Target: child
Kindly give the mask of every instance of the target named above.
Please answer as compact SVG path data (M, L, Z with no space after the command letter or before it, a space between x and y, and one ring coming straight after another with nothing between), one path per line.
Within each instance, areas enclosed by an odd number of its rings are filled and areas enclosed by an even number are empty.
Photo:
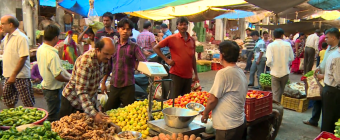
M328 46L329 45L325 42L323 42L322 45L322 49L319 54L320 58L320 64L322 62L327 48Z

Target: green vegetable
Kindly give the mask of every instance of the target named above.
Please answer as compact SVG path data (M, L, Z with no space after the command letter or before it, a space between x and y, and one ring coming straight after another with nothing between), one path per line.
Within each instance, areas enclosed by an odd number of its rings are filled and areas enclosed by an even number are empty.
M0 140L52 140L50 139L58 140L62 140L62 139L56 132L52 132L51 130L51 126L50 122L47 121L46 123L45 121L43 126L38 126L31 128L27 128L21 132L18 132L16 128L14 127L12 127L8 130L4 131L0 131Z
M340 119L337 120L339 121L335 123L336 126L334 132L335 132L334 135L338 138L340 138Z
M0 125L3 126L18 126L35 122L41 119L46 116L46 113L43 111L41 111L36 108L32 109L28 108L25 108L21 106L20 106L16 108L7 109L3 109L0 113Z
M308 72L303 76L308 77L313 76L314 72L313 70Z
M259 81L261 86L267 87L271 87L271 75L269 74L262 73L260 76L260 80Z

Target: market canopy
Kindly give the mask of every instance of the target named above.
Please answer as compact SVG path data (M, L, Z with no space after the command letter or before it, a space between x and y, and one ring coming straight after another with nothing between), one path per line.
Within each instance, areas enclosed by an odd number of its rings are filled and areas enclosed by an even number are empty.
M148 9L146 10L155 10L163 8L170 6L176 6L190 3L195 2L200 0L177 0L173 2L171 2L171 3L159 6Z
M215 19L219 19L223 18L230 19L236 19L248 17L255 15L254 12L251 12L239 10L235 10L233 11L228 13L215 17Z
M274 12L275 13L279 13L289 8L293 7L302 3L306 1L307 0L246 0L247 2L255 5L263 9Z
M56 7L56 0L39 0L39 4L42 6L45 6Z
M200 13L206 11L207 11L213 7L218 6L222 6L240 4L247 3L243 0L235 0L231 1L227 0L203 0L195 2L194 2L177 6L169 6L161 9L153 10L131 12L129 12L125 13L134 16L145 18L154 20L158 20L169 19L181 16L188 16ZM215 10L217 9L213 10L211 11L217 11Z
M340 10L340 7L339 0L309 0L308 3L309 4L317 8L325 10Z
M102 16L105 12L118 13L130 12L137 11L146 10L155 7L160 6L174 2L175 0L123 0L95 0L94 3L94 8L98 15L98 16ZM76 13L84 17L87 17L89 9L89 1L87 0L64 0L60 2L59 1L58 5L68 10Z

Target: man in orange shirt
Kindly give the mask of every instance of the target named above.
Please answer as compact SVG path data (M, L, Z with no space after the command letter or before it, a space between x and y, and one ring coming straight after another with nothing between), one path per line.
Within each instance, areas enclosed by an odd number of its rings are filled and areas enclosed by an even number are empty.
M167 64L171 66L170 73L170 77L173 83L173 94L168 97L170 98L175 97L186 94L191 92L191 85L192 81L199 81L197 73L195 53L195 42L193 38L187 33L188 25L189 24L188 19L184 17L180 17L176 22L179 33L170 36L161 41L159 44L155 45L153 49ZM160 49L166 46L169 46L172 59L168 59L165 55L163 55ZM193 70L195 75L192 80Z

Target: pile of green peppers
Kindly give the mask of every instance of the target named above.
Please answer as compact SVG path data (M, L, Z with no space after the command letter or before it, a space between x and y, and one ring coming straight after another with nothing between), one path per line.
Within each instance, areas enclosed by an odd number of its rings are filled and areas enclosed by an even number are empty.
M26 124L30 124L39 120L46 116L46 114L44 111L38 110L35 107L34 109L24 108L21 106L20 106L16 108L7 109L3 109L0 113L0 126L17 126Z
M260 80L259 81L261 86L267 87L271 87L271 75L269 74L262 73L260 76Z
M14 127L12 127L8 130L4 131L0 131L0 140L64 140L55 132L51 131L51 125L49 121L45 121L43 124L43 126L38 126L31 128L27 128L21 132L18 132L16 128Z
M308 77L313 76L314 72L313 70L308 72L303 76Z

